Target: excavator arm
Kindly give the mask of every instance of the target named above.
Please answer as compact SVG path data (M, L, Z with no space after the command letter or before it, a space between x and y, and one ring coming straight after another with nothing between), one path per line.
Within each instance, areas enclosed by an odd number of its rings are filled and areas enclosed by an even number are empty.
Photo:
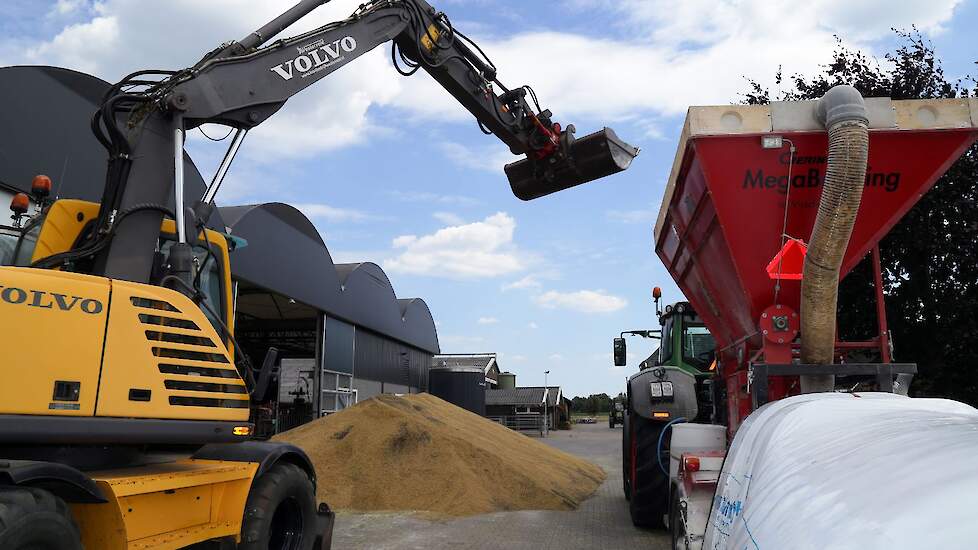
M146 80L151 71L135 73L113 87L93 121L93 130L109 151L109 168L97 229L64 258L49 260L49 265L82 255L93 258L92 273L141 282L150 282L155 241L173 189L177 205L187 204L183 195L183 143L186 131L206 123L218 123L237 129L227 156L195 212L175 208L179 243L197 234L194 218L204 218L244 134L276 113L289 98L383 43L392 41L392 58L399 71L407 76L422 68L474 116L483 132L497 136L514 154L526 157L505 167L513 192L525 201L624 170L638 152L607 128L576 141L573 125L562 127L548 110L541 109L531 87L506 88L498 78L496 67L475 43L453 27L448 17L422 0L376 0L362 5L350 18L262 46L272 37L329 0L305 0L240 41L223 45L186 70L164 73L162 80ZM186 280L188 247L173 247L168 263L169 271Z

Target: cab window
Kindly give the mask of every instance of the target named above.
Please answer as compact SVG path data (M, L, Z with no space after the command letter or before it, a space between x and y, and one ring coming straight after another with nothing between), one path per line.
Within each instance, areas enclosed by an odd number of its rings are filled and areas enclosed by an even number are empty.
M0 266L30 266L31 260L42 223L34 223L26 232L12 227L0 226Z
M716 346L715 340L706 327L702 325L687 324L685 328L685 332L683 340L683 357L685 362L696 367L701 370L708 370L709 366L713 359Z
M215 318L207 308L201 307L202 311L219 335L225 334L219 321L224 320L225 312L223 286L223 275L222 262L217 249L213 246L212 254L208 254L208 250L202 246L193 246L193 253L197 269L203 269L198 278L200 290L204 301L212 310L220 315L220 319ZM170 247L175 242L171 239L163 239L160 245L160 251L164 256L168 255Z
M674 318L670 316L666 321L662 328L660 349L659 350L659 365L664 364L672 358L673 352L673 338Z
M0 232L0 265L5 266L14 265L14 258L18 237L17 235L5 232Z

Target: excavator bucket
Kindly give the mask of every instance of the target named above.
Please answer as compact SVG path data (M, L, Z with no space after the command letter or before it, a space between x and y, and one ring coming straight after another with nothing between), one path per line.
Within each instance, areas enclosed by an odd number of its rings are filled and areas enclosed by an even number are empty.
M620 139L611 128L604 128L585 137L570 141L562 154L538 160L528 158L506 165L505 170L513 192L518 198L527 201L623 171L629 167L634 157L639 153L639 149L631 146Z

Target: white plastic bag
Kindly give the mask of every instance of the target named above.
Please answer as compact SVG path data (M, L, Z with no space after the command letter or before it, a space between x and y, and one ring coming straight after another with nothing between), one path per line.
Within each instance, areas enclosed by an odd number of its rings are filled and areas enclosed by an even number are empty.
M973 513L978 506L978 410L961 403L943 399L915 399L884 393L838 394L807 394L773 402L753 413L738 430L723 467L705 535L704 549L908 549L971 548L978 544L978 520Z

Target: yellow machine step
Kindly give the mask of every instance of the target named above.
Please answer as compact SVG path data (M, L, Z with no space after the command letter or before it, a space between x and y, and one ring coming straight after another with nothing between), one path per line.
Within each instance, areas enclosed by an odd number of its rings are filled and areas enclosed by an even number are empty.
M72 510L81 530L84 547L101 550L176 549L198 542L221 537L238 536L242 520L242 514L251 484L259 465L255 463L188 459L90 474L109 501L105 504L74 504Z

